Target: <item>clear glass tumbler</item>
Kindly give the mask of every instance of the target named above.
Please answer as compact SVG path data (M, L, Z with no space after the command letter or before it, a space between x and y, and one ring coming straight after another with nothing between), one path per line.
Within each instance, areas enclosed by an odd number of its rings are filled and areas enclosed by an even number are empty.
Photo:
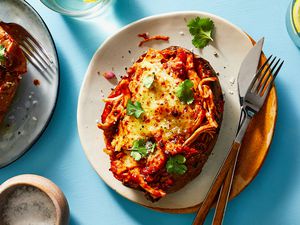
M298 47L300 48L300 0L293 0L289 6L286 16L286 24L287 30L291 38Z
M97 16L103 13L107 7L112 1L113 0L41 0L42 3L52 10L64 15L75 17L88 18L92 18Z

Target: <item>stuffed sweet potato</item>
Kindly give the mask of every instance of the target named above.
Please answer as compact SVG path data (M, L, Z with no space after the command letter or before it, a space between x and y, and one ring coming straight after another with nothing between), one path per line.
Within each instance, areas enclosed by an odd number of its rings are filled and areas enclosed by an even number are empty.
M154 202L169 193L177 191L198 175L209 156L217 139L222 119L223 109L223 97L218 78L208 62L185 49L173 46L163 50L150 49L143 55L127 70L127 74L121 80L105 101L106 104L98 127L103 130L106 143L105 152L110 156L111 166L110 170L117 179L127 186L145 192L147 198Z

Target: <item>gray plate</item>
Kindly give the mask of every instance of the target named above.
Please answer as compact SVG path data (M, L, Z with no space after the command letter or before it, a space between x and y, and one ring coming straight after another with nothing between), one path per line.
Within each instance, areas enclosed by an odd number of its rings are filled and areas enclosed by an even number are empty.
M28 63L28 72L24 75L14 100L5 118L4 123L0 125L0 168L5 166L16 160L22 155L35 143L46 127L51 117L56 104L58 94L59 78L59 70L57 54L51 35L44 22L35 10L26 2L22 0L0 0L0 21L17 23L21 25L29 31L42 45L46 50L53 62L56 69L56 74L51 79L51 81L47 81L33 66ZM35 86L33 82L36 79L40 81L40 86Z

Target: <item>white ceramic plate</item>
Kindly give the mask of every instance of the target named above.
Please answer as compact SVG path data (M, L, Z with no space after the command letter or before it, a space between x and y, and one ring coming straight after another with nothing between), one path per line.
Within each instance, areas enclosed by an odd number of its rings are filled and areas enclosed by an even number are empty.
M142 19L127 26L105 41L96 52L92 60L86 73L85 79L81 89L78 106L78 128L81 141L84 150L90 162L102 179L113 189L123 196L134 202L160 210L169 211L188 208L197 205L202 202L216 174L230 147L235 135L239 118L239 103L236 80L241 62L252 46L251 42L247 36L242 30L223 19L214 15L202 12L177 12L175 13L165 14ZM103 96L107 96L116 83L106 80L103 76L99 76L98 72L110 71L113 70L118 76L118 81L120 80L120 76L125 74L124 67L130 67L133 62L146 50L150 47L162 49L173 45L177 45L189 49L193 49L194 53L198 54L209 61L216 72L220 73L219 77L223 91L225 95L225 108L223 121L218 140L214 148L212 153L199 176L179 191L169 195L155 203L152 203L146 200L141 192L133 190L124 186L117 180L113 176L109 169L110 167L109 158L102 150L105 146L102 133L96 126L96 120L100 118L103 110L104 104L101 100ZM192 38L186 25L188 20L197 16L210 18L214 21L215 29L214 42L210 45L202 50L195 49L192 44ZM151 35L166 35L170 37L169 42L156 41L150 42L142 47L137 47L140 40L136 34L147 32Z
M50 119L55 106L58 92L59 80L58 62L55 47L49 31L39 15L28 3L22 0L0 0L0 21L17 23L21 25L29 31L42 45L52 60L56 73L47 81L32 65L28 63L28 72L24 75L16 95L8 113L7 114L3 123L0 127L0 168L12 162L18 158L32 146L41 134L47 125ZM33 82L36 79L40 81L40 86L35 86Z

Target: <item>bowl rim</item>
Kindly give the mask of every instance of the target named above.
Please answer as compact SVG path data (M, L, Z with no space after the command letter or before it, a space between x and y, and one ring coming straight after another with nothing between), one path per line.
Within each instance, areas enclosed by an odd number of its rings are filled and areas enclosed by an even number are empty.
M69 206L66 198L64 194L58 186L50 180L44 177L38 175L32 174L21 174L23 175L18 175L8 179L0 185L0 197L4 193L8 192L13 191L18 187L27 186L36 188L46 195L50 199L55 209L55 214L56 218L55 221L55 225L62 225L69 224L64 221L69 221ZM62 202L57 199L61 198ZM62 218L66 216L68 218Z

